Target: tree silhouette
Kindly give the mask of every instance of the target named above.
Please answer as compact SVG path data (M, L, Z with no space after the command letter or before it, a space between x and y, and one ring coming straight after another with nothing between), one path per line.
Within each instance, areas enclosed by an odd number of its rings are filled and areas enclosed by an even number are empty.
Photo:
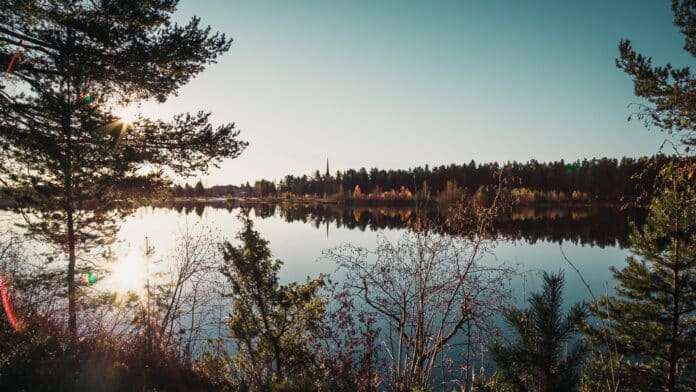
M197 197L201 197L205 196L205 189L201 181L202 180L199 180L194 187L195 196Z
M69 305L69 326L74 341L77 331L77 289L75 281L79 253L109 242L117 227L117 219L132 208L137 198L148 199L170 183L167 173L185 176L203 172L223 159L237 157L247 144L239 141L233 124L225 124L214 129L209 122L209 113L177 115L172 122L154 121L142 118L129 125L122 122L111 112L114 107L148 98L163 102L230 47L231 41L223 35L210 33L210 28L201 28L197 17L184 26L171 23L170 18L177 4L177 0L101 1L50 0L46 1L9 0L0 3L0 63L5 64L19 47L23 50L12 70L0 79L0 142L5 158L0 167L0 182L21 212L25 213L29 233L60 246L67 256L67 282Z
M317 173L311 176L286 175L282 182L280 191L298 195L312 194L316 195L337 193L341 196L351 197L357 185L361 190L361 195L366 195L378 189L383 192L398 191L403 187L418 197L426 198L429 193L433 200L458 200L461 193L473 195L480 189L495 185L494 172L504 166L507 175L517 180L508 187L522 189L538 196L532 202L552 203L572 201L576 203L605 203L617 204L623 201L633 201L645 192L649 197L653 192L655 178L661 165L679 158L657 155L652 157L612 159L608 158L592 159L567 163L562 160L542 163L532 160L528 162L488 163L476 165L476 163L443 165L431 168L427 166L404 170L384 170L373 168L368 172L364 167L359 170L350 169L332 176L317 177ZM691 163L694 159L683 159L681 163Z

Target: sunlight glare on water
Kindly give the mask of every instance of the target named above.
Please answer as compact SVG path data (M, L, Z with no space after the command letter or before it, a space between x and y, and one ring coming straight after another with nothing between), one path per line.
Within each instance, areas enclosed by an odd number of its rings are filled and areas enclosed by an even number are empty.
M104 285L109 286L118 293L123 293L130 292L139 293L143 292L146 282L146 259L135 252L131 252L119 258L111 268L111 274L105 280Z

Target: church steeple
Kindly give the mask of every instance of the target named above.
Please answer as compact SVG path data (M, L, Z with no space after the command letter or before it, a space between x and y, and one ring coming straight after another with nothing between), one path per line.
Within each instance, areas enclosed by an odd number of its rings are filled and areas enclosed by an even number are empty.
M326 166L326 170L325 177L330 177L329 162L328 157L327 159Z

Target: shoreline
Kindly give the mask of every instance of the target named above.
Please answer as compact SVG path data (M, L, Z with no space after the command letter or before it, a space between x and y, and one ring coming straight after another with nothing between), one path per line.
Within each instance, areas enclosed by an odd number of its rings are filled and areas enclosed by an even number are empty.
M307 199L295 198L290 199L278 197L235 197L231 198L223 197L176 197L162 200L157 203L164 203L168 202L179 203L217 203L221 202L238 203L277 204L302 205L311 204L353 206L398 207L416 206L421 201L417 200L388 200L370 199L366 200L352 199L342 199L308 198ZM514 207L539 207L548 208L552 207L571 208L589 208L598 207L619 208L622 203L614 202L600 202L590 203L564 202L554 203L544 202L542 203L535 203L515 204ZM455 204L453 203L442 203L432 200L425 203L429 206L447 206Z

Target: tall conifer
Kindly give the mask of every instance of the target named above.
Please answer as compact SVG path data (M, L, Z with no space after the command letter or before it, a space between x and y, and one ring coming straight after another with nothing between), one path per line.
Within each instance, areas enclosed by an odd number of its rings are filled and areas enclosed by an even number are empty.
M97 245L107 243L115 232L118 218L133 207L136 198L148 198L170 183L168 173L186 176L205 171L225 158L235 158L247 144L239 141L233 124L225 124L214 129L209 122L209 113L183 114L168 122L141 119L129 125L119 121L111 108L149 98L163 102L230 47L230 40L199 25L199 19L193 18L185 25L173 24L170 19L177 4L176 0L91 1L73 0L5 0L0 2L0 62L4 72L0 79L0 184L18 211L26 214L29 233L59 246L66 256L69 326L74 340L77 332L77 298L76 273L84 256ZM10 70L4 68L18 52L17 59Z
M621 269L611 268L618 283L614 297L601 299L595 308L595 315L603 319L604 331L599 325L591 330L590 339L604 351L611 350L621 358L620 366L615 370L621 374L619 385L624 390L642 390L693 391L696 386L694 377L696 370L696 199L688 189L684 191L666 191L659 197L653 200L645 225L641 228L636 228L630 238L634 255L629 257L625 266Z

